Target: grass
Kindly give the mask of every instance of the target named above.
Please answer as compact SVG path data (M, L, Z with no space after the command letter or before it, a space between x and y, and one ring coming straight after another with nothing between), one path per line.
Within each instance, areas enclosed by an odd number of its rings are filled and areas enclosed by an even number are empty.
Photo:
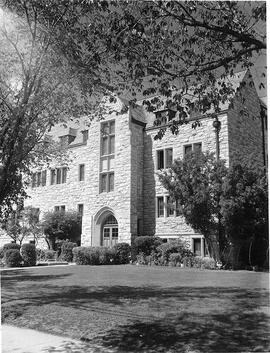
M2 271L2 320L6 323L17 326L32 328L51 333L81 339L90 344L92 348L96 345L107 351L114 352L235 352L269 352L269 325L268 274L243 271L232 272L228 271L214 271L160 267L143 267L124 265L122 266L76 266L41 268Z

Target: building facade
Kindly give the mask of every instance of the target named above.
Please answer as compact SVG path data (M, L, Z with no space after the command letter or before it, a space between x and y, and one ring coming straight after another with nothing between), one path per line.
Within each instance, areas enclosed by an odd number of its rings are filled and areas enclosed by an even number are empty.
M201 256L207 256L207 247L203 237L186 224L183 218L170 204L167 193L158 180L159 171L170 166L174 159L181 158L191 150L216 151L216 133L211 117L200 118L200 126L193 130L190 123L182 125L178 135L173 135L169 130L161 140L154 139L158 128L153 124L158 113L148 113L140 105L129 107L119 99L112 109L112 113L105 115L102 121L93 120L89 126L83 121L53 128L52 134L59 137L62 143L67 144L71 162L67 165L51 165L50 169L36 170L33 174L32 186L27 190L30 197L25 202L25 206L31 206L39 209L41 219L44 212L56 210L60 211L77 210L82 214L82 225L81 246L111 246L117 242L131 242L133 236L142 235L157 235L165 240L181 238L188 242L192 251ZM261 115L261 104L249 73L240 73L237 78L237 83L246 82L233 99L233 104L224 104L218 118L221 124L219 135L220 158L225 159L228 165L236 158L249 160L260 165L264 164L263 154L264 138ZM164 124L168 123L169 111L163 110Z

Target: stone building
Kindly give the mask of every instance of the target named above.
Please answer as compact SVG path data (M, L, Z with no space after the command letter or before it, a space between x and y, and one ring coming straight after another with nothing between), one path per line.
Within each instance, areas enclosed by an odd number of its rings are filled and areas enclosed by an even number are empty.
M200 119L200 126L193 130L190 123L182 126L179 135L173 135L169 130L161 140L154 140L158 128L153 125L158 113L164 117L164 124L168 123L171 113L167 110L148 114L140 105L127 107L123 100L117 100L110 114L105 115L102 121L92 121L89 127L83 119L65 126L61 125L52 130L52 134L59 137L62 143L67 144L71 155L71 161L68 166L52 165L50 169L38 170L34 173L32 186L28 191L30 198L25 201L25 205L39 208L41 218L45 211L60 210L78 210L82 215L82 227L81 244L85 246L110 246L117 242L131 242L132 236L141 235L155 235L167 240L181 237L190 243L191 249L198 255L207 256L207 247L202 236L189 227L173 208L168 206L168 195L159 182L157 174L160 169L169 167L174 159L181 158L191 150L216 151L216 133L211 117L195 117ZM232 106L225 102L218 117L221 124L219 135L220 158L225 159L228 165L236 158L248 158L259 165L265 164L265 138L261 116L261 103L249 73L238 73L234 80L235 87L239 87L241 82L247 82L242 87L239 94L234 97Z

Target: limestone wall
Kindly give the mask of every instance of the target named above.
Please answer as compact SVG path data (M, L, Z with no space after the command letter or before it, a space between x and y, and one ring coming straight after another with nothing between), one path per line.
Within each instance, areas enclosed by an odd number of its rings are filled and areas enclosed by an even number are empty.
M130 213L131 187L131 166L130 162L131 156L131 133L129 127L129 113L121 114L112 113L111 115L106 117L105 120L115 120L115 174L114 191L106 193L100 193L99 183L100 153L100 121L96 121L92 122L89 128L89 138L86 145L78 146L71 149L71 154L72 160L69 165L69 169L67 173L67 180L65 184L50 185L50 173L47 171L47 181L46 186L29 189L28 192L31 198L27 199L25 204L41 209L41 218L43 213L49 210L53 211L55 206L65 205L65 210L77 210L79 203L84 205L82 225L82 245L100 245L100 228L95 228L94 221L101 210L111 210L114 214L118 222L119 230L119 241L130 241L131 234ZM79 164L85 164L85 181L79 181Z
M250 78L248 72L245 77L243 86L239 91L236 97L233 99L232 106L228 113L228 123L229 145L229 158L231 164L234 161L242 161L261 166L263 165L263 145L262 128L260 114L260 102L251 77Z
M215 131L213 127L213 120L210 118L206 118L200 121L202 126L192 129L191 124L183 125L178 135L173 135L169 130L161 140L155 140L154 137L157 133L157 129L147 129L144 142L145 146L144 151L144 234L148 235L157 234L155 235L178 234L194 234L192 228L187 225L182 217L178 216L162 217L158 218L156 211L156 197L168 194L159 181L157 174L157 150L165 148L173 148L173 159L183 158L184 154L184 145L202 142L202 151L216 152L216 139ZM229 156L228 143L228 131L227 116L225 112L218 118L221 122L220 139L220 158L227 160Z

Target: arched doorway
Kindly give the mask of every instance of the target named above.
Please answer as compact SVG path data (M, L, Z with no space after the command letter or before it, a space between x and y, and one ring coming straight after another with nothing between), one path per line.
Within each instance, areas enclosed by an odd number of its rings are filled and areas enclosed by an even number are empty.
M111 247L117 243L118 243L118 223L115 217L111 214L109 214L105 219L102 225L102 246L109 247Z

